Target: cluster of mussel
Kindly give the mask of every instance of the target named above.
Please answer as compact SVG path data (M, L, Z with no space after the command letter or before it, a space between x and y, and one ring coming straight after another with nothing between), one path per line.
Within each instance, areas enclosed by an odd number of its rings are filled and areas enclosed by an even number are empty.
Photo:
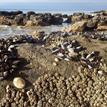
M88 67L90 69L94 68L99 66L99 65L102 60L101 56L100 56L98 51L94 51L90 53L91 54L85 53L83 54L81 58L81 64L84 66Z
M11 73L15 70L16 66L15 63L16 65L15 61L16 62L18 55L17 56L17 51L16 46L11 43L10 41L6 41L5 39L0 39L0 80L3 80L4 79Z
M100 40L105 41L107 40L107 33L101 32L84 32L84 34L83 35L88 38L96 39Z
M25 42L32 43L36 41L30 36L28 35L17 35L19 36L10 37L6 39L0 39L0 80L2 80L6 78L7 78L7 76L15 71L17 67L17 65L20 61L18 57L17 48L18 45L16 44Z
M30 43L34 43L35 41L35 39L30 35L26 35L28 34L24 35L16 35L12 37L10 37L6 40L8 41L12 41L10 42L14 44L17 43L26 43L24 42Z
M70 40L72 41L66 41L60 44L56 47L53 47L51 50L52 54L56 55L56 56L58 59L59 60L71 61L71 60L75 61L79 61L81 64L81 65L90 69L92 69L98 67L101 61L102 61L102 57L98 54L101 54L97 51L94 51L90 53L88 53L86 48L82 46L81 46L79 42L75 40Z
M71 41L66 41L60 44L56 47L54 47L51 49L52 53L56 55L59 59L62 59L68 61L75 59L80 55L78 54L84 50L86 49L82 47L78 41L74 40Z

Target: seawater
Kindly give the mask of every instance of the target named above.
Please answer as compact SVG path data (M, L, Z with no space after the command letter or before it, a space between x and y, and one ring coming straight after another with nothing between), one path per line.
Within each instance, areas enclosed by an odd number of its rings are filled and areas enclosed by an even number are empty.
M59 31L64 27L68 26L68 24L64 24L60 25L56 25L46 26L38 27L36 26L27 28L22 26L14 26L0 25L0 38L6 38L10 36L19 35L32 34L32 32L37 31L46 31L44 32L48 33L56 31Z

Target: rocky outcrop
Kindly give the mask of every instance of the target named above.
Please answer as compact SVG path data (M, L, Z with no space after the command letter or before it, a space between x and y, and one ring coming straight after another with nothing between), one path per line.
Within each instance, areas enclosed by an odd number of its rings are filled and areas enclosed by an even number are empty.
M30 11L25 14L21 11L14 11L10 12L6 11L0 11L0 24L3 25L19 25L26 26L24 25L29 26L42 26L55 25L59 25L63 23L63 18L62 14L53 14L53 15L50 13L43 13L45 14L40 13L36 14L35 12L31 11Z
M88 31L101 30L99 31L107 30L107 15L105 14L98 14L92 17L89 15L90 16L81 13L75 14L77 13L73 14L72 19L71 17L72 20L71 25L63 30L63 31L72 32L76 32L76 31L80 32L84 31Z
M14 11L10 12L6 11L0 11L0 24L3 25L13 25L30 26L44 26L57 25L61 25L63 23L69 23L73 24L72 27L75 26L73 25L77 23L79 22L79 23L85 21L88 23L84 26L86 28L83 28L83 25L82 28L77 28L79 29L81 30L76 30L74 31L92 30L97 29L98 26L107 26L107 13L106 11L99 13L93 14L93 15L82 13L75 13L72 15L68 15L64 14L66 15L59 14L43 13L36 13L32 11L26 12L28 13L24 13L21 11ZM77 24L77 27L76 28L80 26ZM75 28L75 27L73 28L74 30ZM81 24L80 25L81 27Z

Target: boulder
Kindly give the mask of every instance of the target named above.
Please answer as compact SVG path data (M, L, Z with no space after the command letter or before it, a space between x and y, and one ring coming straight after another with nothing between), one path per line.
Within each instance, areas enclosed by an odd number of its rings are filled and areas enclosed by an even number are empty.
M19 14L18 16L17 14L14 20L16 25L25 25L25 20L26 20L24 16L24 14Z
M33 25L38 26L45 26L50 24L46 21L45 21L43 16L36 16L32 15L31 14L30 19L33 23Z
M71 22L74 23L78 21L87 20L88 20L92 18L92 16L87 14L81 13L75 13L72 15Z
M66 21L63 22L67 23L71 23L72 21L72 15L70 15L68 16Z
M86 27L87 21L80 21L78 22L77 22L71 25L64 30L67 32L76 32L76 31L80 32L84 31Z
M63 17L59 15L57 16L58 15L53 15L51 18L50 24L55 25L59 25L63 23Z

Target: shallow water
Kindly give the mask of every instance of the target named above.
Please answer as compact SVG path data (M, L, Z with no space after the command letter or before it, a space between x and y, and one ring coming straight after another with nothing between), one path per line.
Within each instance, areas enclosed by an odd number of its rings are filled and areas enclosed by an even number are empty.
M6 38L10 36L18 35L29 34L36 30L39 31L46 31L44 32L49 33L55 31L59 31L64 27L68 26L68 24L64 24L60 25L55 25L40 27L35 27L37 26L33 27L30 27L28 28L20 26L14 26L0 25L0 38Z

